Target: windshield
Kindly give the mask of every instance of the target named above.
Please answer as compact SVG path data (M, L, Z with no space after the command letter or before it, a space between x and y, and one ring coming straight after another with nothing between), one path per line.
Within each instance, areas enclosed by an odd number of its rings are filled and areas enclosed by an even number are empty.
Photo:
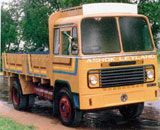
M95 54L112 53L116 53L121 51L120 47L120 43L116 21L116 19L112 17L98 17L94 18L86 18L82 20L81 26L81 30L82 50L83 54ZM121 17L119 18L120 30L124 52L148 51L154 50L153 49L152 41L151 39L149 31L147 22L144 18L136 17Z
M121 33L123 48L125 52L143 51L149 51L153 50L152 40L151 39L147 23L145 19L136 17L120 17L119 20Z
M83 19L82 22L81 26L82 30L81 32L82 40L82 45L83 53L86 54L94 54L105 53L120 52L120 45L118 35L117 27L115 18L109 18L105 17L107 18L91 18Z

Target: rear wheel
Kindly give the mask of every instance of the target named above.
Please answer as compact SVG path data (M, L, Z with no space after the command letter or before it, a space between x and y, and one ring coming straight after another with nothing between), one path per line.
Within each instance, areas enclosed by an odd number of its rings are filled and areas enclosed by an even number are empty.
M12 86L12 92L11 90L12 94L12 102L15 109L18 110L26 109L27 107L27 103L28 99L27 96L23 95L21 89L21 87L18 81L15 81L13 82L11 88Z
M120 113L125 117L123 118L130 119L134 119L142 114L144 107L144 103L140 103L136 104L133 104L122 106L119 108Z
M79 125L82 118L82 113L81 111L76 109L74 106L73 102L72 101L71 94L69 90L65 88L64 88L61 90L60 91L58 95L60 96L58 96L59 98L58 103L58 107L60 119L63 124L67 126L74 126L74 127Z
M33 107L35 100L35 96L33 95L26 95L28 99L27 102L27 107L25 108L30 109Z

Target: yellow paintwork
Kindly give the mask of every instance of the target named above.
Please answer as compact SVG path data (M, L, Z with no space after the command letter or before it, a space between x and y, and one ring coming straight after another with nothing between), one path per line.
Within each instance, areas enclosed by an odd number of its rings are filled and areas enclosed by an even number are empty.
M53 65L53 70L58 70L70 72L74 72L75 66L75 59L72 59L71 66L61 65L57 64L59 65L54 64L56 65ZM63 62L66 60L66 58L61 58L60 61L59 60L59 59L56 61L56 58L55 61L58 62L62 61L64 61L61 63L66 63L68 62ZM64 59L65 60L63 60L63 59Z
M31 62L30 55L28 55L28 59L29 71L32 72L33 72L31 65Z
M20 83L23 87L22 88L23 94L34 94L34 90L35 84L32 83L34 82L27 81L25 80L25 76L21 75L22 76L19 76Z
M123 52L122 42L118 22L117 25L119 33L120 45L122 50L120 53L101 55L102 54L89 55L85 55L82 53L81 38L81 23L82 19L89 17L115 17L117 21L119 16L141 17L145 18L149 25L149 21L146 17L142 15L130 14L108 14L82 15L82 9L76 9L78 10L62 11L62 10L52 14L49 18L49 47L50 53L45 55L39 54L9 54L3 53L2 59L3 61L3 70L6 75L16 74L19 78L21 83L23 94L32 94L34 85L33 86L32 82L40 82L43 84L50 82L50 86L55 86L55 81L58 80L65 81L69 83L72 92L80 94L79 95L80 109L84 110L111 107L127 104L134 103L149 101L158 99L159 96L155 97L156 90L158 96L158 87L157 60L156 51L153 39L153 36L152 39L154 50L153 51L145 52L131 52L127 53ZM88 87L88 71L93 69L112 68L126 67L128 65L114 67L109 65L109 63L114 62L121 62L123 61L136 61L136 65L129 65L131 66L148 65L153 64L155 68L155 81L151 83L156 83L156 86L152 87L147 87L147 83L143 84L130 85L121 87L100 88L99 83L94 86L90 84L91 88ZM69 23L73 23L77 26L78 32L78 45L79 51L78 55L72 55L66 56L62 55L61 50L59 55L54 55L53 53L54 29L54 25L61 25ZM60 27L60 31L68 30L72 30L72 25L68 25ZM127 94L128 98L127 102L122 102L121 99L122 94ZM10 82L10 84L15 79L14 75ZM151 30L149 26L149 30L152 37ZM99 76L97 75L97 76L99 80ZM92 104L89 103L92 101Z

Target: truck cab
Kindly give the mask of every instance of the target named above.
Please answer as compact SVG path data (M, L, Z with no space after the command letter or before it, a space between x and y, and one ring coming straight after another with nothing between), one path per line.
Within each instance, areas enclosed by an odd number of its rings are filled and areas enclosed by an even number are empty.
M126 107L136 108L140 113L136 115L132 113L132 117L139 115L142 111L144 102L158 99L158 90L157 61L156 50L151 31L149 22L146 16L137 14L137 5L123 4L114 4L101 3L95 4L84 5L81 7L63 9L59 12L52 15L49 20L50 26L50 49L53 54L53 60L58 59L60 63L56 66L60 68L58 70L54 64L53 68L53 81L57 79L62 79L72 84L71 91L77 94L78 100L74 102L80 110L92 110L110 107L121 106L120 109L121 113L127 117L131 117L127 112ZM55 17L63 17L56 20Z

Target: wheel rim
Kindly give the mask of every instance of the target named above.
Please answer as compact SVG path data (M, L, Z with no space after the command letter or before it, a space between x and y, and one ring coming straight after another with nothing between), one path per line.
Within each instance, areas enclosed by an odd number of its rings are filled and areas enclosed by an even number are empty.
M67 96L64 96L60 99L59 108L61 116L64 120L69 120L71 117L71 105L69 100Z
M12 92L13 97L13 100L16 105L18 105L19 101L19 94L17 88L13 87L13 91L12 89L13 93Z

